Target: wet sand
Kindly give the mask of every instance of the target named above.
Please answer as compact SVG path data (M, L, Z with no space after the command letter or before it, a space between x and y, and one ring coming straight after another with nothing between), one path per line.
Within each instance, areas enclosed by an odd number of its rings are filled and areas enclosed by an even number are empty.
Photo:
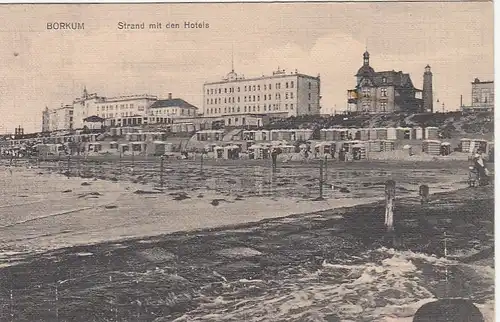
M484 312L488 321L493 321L493 187L485 187L434 194L429 205L423 206L411 195L397 201L395 215L397 236L386 236L383 225L384 205L380 202L332 210L315 211L312 200L306 203L310 213L262 220L256 223L240 223L249 218L236 213L255 206L233 203L237 207L228 210L228 216L213 216L212 220L221 219L218 225L237 224L229 226L117 241L52 250L41 254L20 254L18 265L1 268L0 320L9 320L11 314L15 321L58 320L117 321L401 321L409 321L419 306L437 297L456 296L471 298ZM100 207L117 214L92 217L92 221L103 218L98 234L114 239L116 230L125 229L124 237L133 237L125 228L109 227L110 222L119 222L122 215L118 210ZM74 186L70 189L74 199L86 192L77 188L91 188L103 191L110 184L123 188L127 193L138 186L87 180L92 186ZM94 198L101 206L116 204L116 195L106 192ZM137 217L146 213L154 218L143 230L150 230L162 221L143 206ZM36 223L28 217L14 217L5 232L16 230L17 222ZM449 259L442 259L444 231L447 235ZM132 194L139 198L153 197L151 204L161 204L156 194ZM18 240L2 241L10 245L23 244L21 233ZM86 227L87 214L78 218L80 227ZM223 209L206 202L203 209ZM263 208L277 210L278 206L272 203ZM187 202L183 212L196 208ZM232 221L235 212L243 221ZM43 225L44 230L51 227L50 221ZM29 228L39 234L38 225ZM15 255L11 254L5 258L15 261ZM67 225L76 225L74 216ZM54 200L71 192L61 192ZM37 198L45 198L40 190ZM47 236L47 245L54 236ZM188 229L201 228L195 224ZM93 203L87 199L82 205ZM51 224L61 224L58 219ZM89 238L88 232L82 240ZM24 245L29 249L35 245Z

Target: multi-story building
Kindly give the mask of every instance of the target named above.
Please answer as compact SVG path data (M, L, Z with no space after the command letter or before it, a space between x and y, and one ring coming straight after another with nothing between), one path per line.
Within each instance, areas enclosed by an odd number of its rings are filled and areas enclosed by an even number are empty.
M494 106L494 81L481 81L476 77L473 83L472 81L472 110L480 110L489 111L493 110Z
M423 107L422 90L416 89L413 84L410 75L401 71L397 72L393 70L377 72L370 66L369 59L369 53L366 51L363 55L363 64L356 74L357 86L353 89L348 91L348 103L353 104L357 112L374 114L381 113L390 113L399 111L418 112L423 112Z
M73 115L73 105L65 105L58 108L50 109L47 107L42 113L42 132L55 131L65 130L69 130L73 129L74 116Z
M90 116L97 116L105 119L107 124L112 126L129 125L139 125L148 114L149 107L158 100L156 96L148 95L137 95L114 97L109 98L101 97L96 94L89 94L85 88L82 97L76 99L73 103L75 118L74 128L83 128L83 120Z
M172 93L168 93L168 99L162 100L158 100L150 106L149 111L149 116L154 118L149 121L148 119L149 123L169 123L171 122L161 120L164 119L187 118L192 118L197 116L197 112L198 108L182 99L178 98L172 98Z
M320 114L320 77L315 77L295 72L288 74L283 70L278 70L271 76L265 76L247 79L239 76L232 70L222 81L205 83L203 88L204 94L202 117L222 117L231 125L246 125L237 123L235 119L243 120L242 115L253 115L257 114L281 117ZM234 116L234 122L231 123L231 116Z

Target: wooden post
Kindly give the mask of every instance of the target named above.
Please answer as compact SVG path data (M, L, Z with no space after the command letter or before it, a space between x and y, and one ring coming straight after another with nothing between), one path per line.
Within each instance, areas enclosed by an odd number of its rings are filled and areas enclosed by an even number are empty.
M393 213L395 194L395 181L391 180L388 180L385 185L385 197L386 201L385 220L385 225L388 232L390 232L394 230L394 223L393 219L394 213Z
M320 171L319 186L320 195L319 198L322 199L323 197L323 183L324 185L323 178L323 161L321 158L319 164L320 165L319 170Z
M160 158L160 187L163 188L164 184L163 178L164 166L164 158L162 155Z
M135 161L135 151L133 149L133 144L132 147L132 175L134 175Z
M204 154L202 151L200 161L200 173L203 174L203 164Z
M327 183L328 179L328 157L326 154L324 157L324 168L325 166L324 173L324 182Z
M419 191L420 199L422 205L428 203L429 191L429 187L426 185L420 185Z

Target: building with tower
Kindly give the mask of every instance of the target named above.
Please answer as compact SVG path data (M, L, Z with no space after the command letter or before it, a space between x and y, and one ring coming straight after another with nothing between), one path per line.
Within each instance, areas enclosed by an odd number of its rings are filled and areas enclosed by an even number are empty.
M221 117L227 125L246 125L244 115L264 115L276 117L284 117L304 115L320 115L320 76L315 77L295 72L288 73L278 68L272 75L252 78L247 78L237 75L233 70L221 81L205 83L203 87L204 95L202 115L206 117Z
M348 103L354 111L361 113L375 114L384 113L390 113L402 111L407 112L423 112L423 107L422 90L415 88L409 74L398 71L384 71L376 72L370 65L370 55L367 50L363 55L363 64L355 75L356 79L356 85L354 89L348 90Z
M432 75L431 68L428 64L425 68L425 71L423 77L423 112L433 113L433 96Z

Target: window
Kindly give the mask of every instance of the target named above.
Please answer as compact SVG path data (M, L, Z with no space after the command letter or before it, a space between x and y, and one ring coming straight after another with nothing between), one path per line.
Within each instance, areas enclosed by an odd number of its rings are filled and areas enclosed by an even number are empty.
M257 111L256 110L256 107L254 105L253 107L253 112Z
M381 88L381 96L383 97L387 97L387 88Z
M244 91L247 91L247 86L245 86L244 89Z
M268 99L271 100L271 94L268 94Z
M253 95L253 101L257 100L256 99L255 95Z
M256 89L256 86L254 84L253 86L253 91L257 90Z
M290 98L293 99L293 92L290 93Z
M238 95L237 100L238 104L240 101L240 97Z
M227 103L227 98L224 98L224 103Z
M240 92L240 87L237 87L237 92Z
M226 89L225 87L224 92L227 93L227 88Z
M260 91L260 85L258 85L257 88L258 91Z
M386 83L387 81L386 77L383 77L382 80L383 83Z
M266 104L264 104L263 110L266 111Z
M308 93L308 99L311 100L311 93Z
M288 104L285 104L285 109L288 110Z
M247 100L247 97L245 95L244 97L244 102L248 101Z
M311 104L308 104L308 111L311 112Z
M207 90L207 95L211 94L210 93L210 90L208 88Z
M209 99L207 97L207 104L209 104Z
M381 113L382 112L386 112L387 110L387 104L386 102L382 102L380 106Z
M267 85L264 85L264 90L267 90Z
M288 99L288 93L285 93L285 99ZM288 83L287 82L287 84L288 84Z
M310 90L312 87L311 82L308 82L308 86Z
M219 87L219 94L221 94L221 89Z
M294 109L293 108L293 104L290 104L290 110Z
M267 100L267 95L264 94L263 98L264 96L264 100Z
M238 105L237 110L237 112L240 112L240 107Z
M295 82L291 81L290 86L292 88L294 88L294 83Z
M289 88L289 83L287 81L285 84L286 86L284 87Z
M363 97L370 97L370 89L365 87L365 88L362 89L362 93Z
M247 106L244 106L244 112L247 112Z

